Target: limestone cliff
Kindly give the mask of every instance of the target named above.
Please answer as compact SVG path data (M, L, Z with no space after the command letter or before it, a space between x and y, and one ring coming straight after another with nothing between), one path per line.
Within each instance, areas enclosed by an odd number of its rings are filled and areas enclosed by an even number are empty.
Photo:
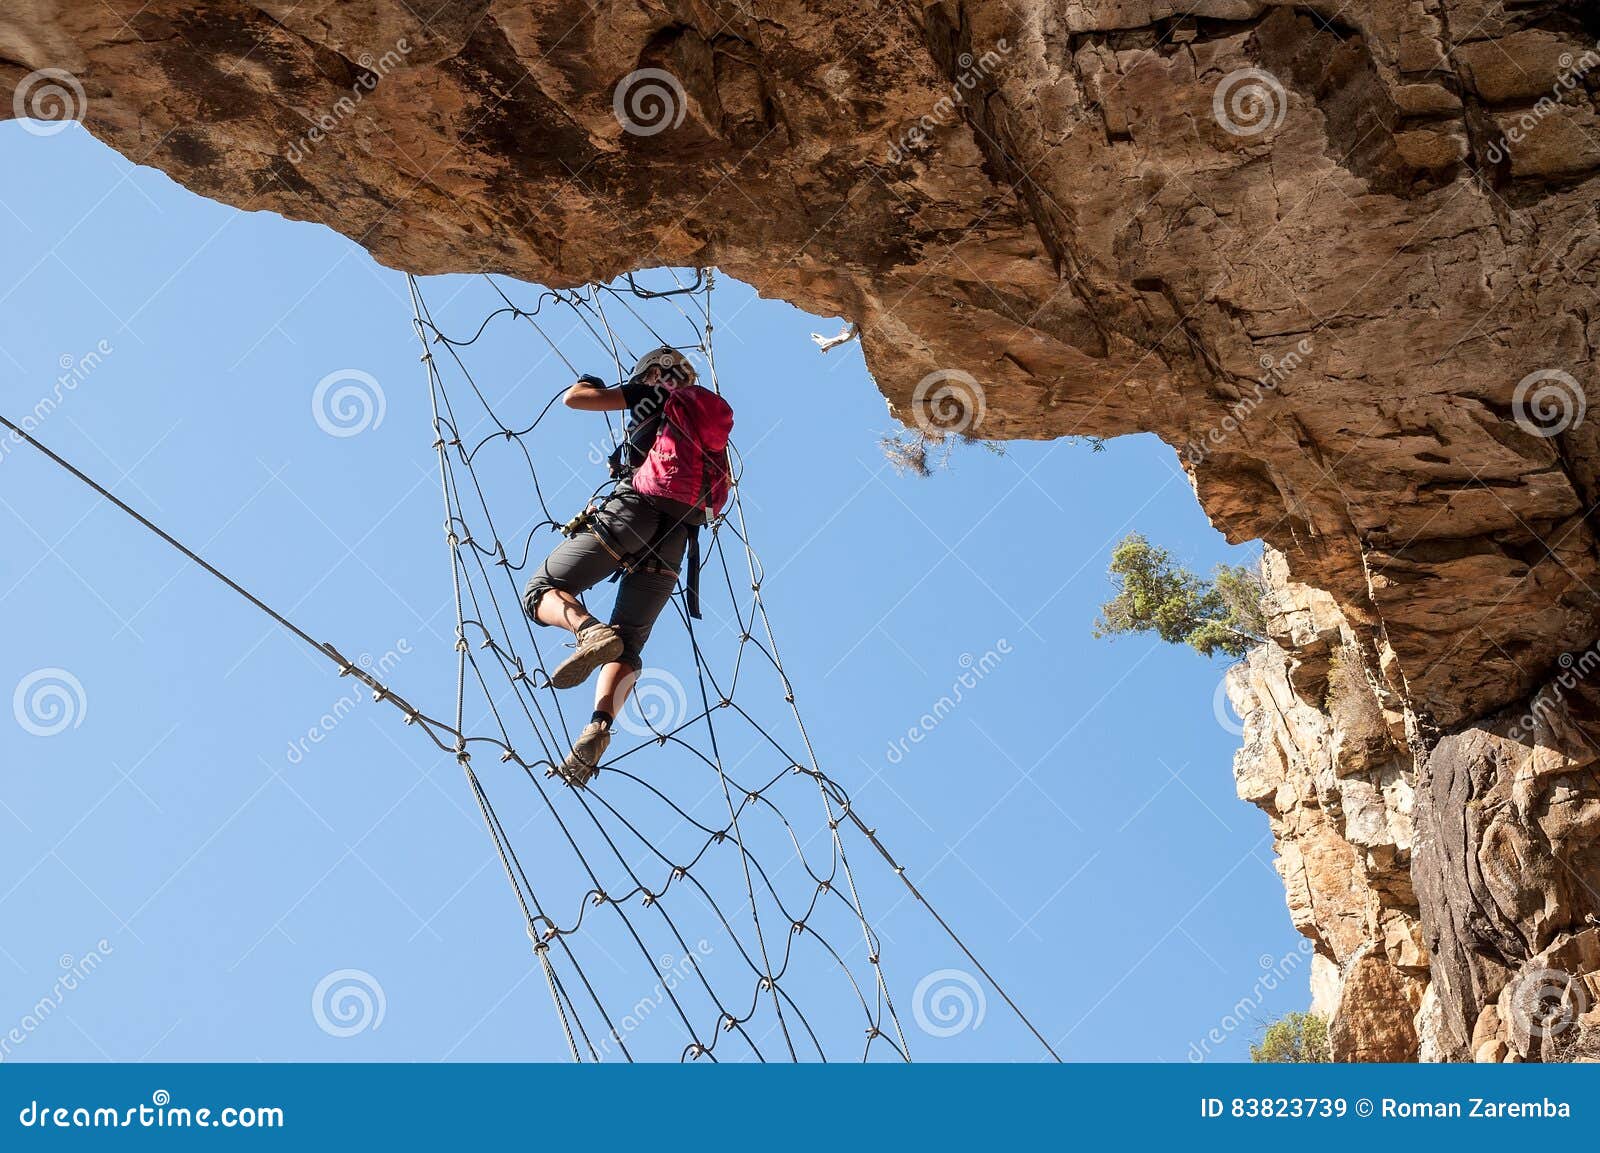
M1269 552L1266 562L1270 640L1228 672L1227 690L1244 723L1243 746L1234 759L1238 794L1269 815L1294 925L1315 943L1312 978L1315 1010L1328 1018L1335 1060L1475 1059L1486 1061L1568 1059L1600 1049L1600 931L1586 877L1593 875L1600 816L1590 741L1578 734L1566 703L1600 660L1593 652L1564 670L1535 701L1431 745L1420 739L1405 701L1372 672L1378 662L1326 593L1290 581L1282 554Z
M419 10L398 0L14 0L0 11L0 110L80 119L108 144L211 197L338 228L388 263L419 272L488 269L564 285L658 264L717 264L771 296L857 321L876 382L903 419L1000 438L1153 432L1179 450L1201 503L1230 540L1263 539L1280 551L1280 645L1252 660L1239 689L1255 702L1240 789L1274 814L1296 921L1319 941L1343 1055L1535 1053L1508 990L1530 972L1593 973L1600 888L1600 789L1593 758L1600 711L1588 684L1600 622L1596 422L1583 420L1600 331L1596 10L1591 0L1360 0L1282 5L1259 0L882 0L467 0Z

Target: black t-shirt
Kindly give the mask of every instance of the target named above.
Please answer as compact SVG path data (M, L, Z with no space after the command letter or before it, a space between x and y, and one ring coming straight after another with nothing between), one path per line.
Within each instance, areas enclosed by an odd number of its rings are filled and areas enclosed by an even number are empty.
M617 446L611 457L611 470L614 476L626 476L643 463L656 437L669 389L631 380L620 385L628 413L628 419L624 442Z

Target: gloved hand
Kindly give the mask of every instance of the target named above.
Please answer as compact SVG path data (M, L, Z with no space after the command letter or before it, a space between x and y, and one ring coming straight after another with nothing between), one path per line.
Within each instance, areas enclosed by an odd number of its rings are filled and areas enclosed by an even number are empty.
M605 388L609 387L603 380L591 374L583 374L578 377L578 382L586 384L596 388Z

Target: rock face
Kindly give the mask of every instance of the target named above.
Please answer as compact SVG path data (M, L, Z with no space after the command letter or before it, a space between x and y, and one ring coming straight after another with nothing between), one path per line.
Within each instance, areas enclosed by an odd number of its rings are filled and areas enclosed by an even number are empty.
M1596 883L1600 878L1600 787L1595 748L1574 715L1594 711L1584 696L1584 678L1600 669L1600 653L1589 650L1529 701L1429 744L1404 700L1372 671L1381 665L1326 593L1290 581L1282 554L1268 552L1270 641L1229 672L1227 688L1245 728L1234 771L1239 795L1269 814L1294 925L1314 942L1313 1006L1328 1018L1335 1060L1477 1059L1495 1061L1569 1059L1600 1035L1600 918L1596 917Z
M1280 5L1257 0L943 0L861 6L836 0L460 0L424 19L403 1L14 0L0 12L0 110L78 118L113 147L211 197L337 228L392 265L423 273L485 269L565 285L659 264L716 264L772 296L856 321L877 383L902 419L994 438L1154 432L1179 451L1203 506L1231 540L1264 539L1279 552L1280 642L1249 663L1236 687L1258 706L1240 790L1273 814L1295 921L1319 942L1340 1052L1348 1057L1537 1055L1507 989L1530 971L1594 971L1586 923L1600 911L1599 799L1593 753L1600 713L1587 685L1599 623L1597 422L1583 420L1600 332L1598 17L1593 3L1386 0Z

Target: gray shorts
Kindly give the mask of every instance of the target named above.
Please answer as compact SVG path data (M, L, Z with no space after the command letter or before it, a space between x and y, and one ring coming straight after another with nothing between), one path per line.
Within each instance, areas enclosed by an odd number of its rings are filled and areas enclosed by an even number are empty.
M553 588L577 597L624 568L609 623L623 639L625 649L619 660L638 670L642 665L640 654L660 614L674 591L690 533L698 520L695 510L675 502L663 502L637 494L623 482L602 502L594 515L593 527L557 545L528 582L523 599L525 610L533 617L542 594Z

